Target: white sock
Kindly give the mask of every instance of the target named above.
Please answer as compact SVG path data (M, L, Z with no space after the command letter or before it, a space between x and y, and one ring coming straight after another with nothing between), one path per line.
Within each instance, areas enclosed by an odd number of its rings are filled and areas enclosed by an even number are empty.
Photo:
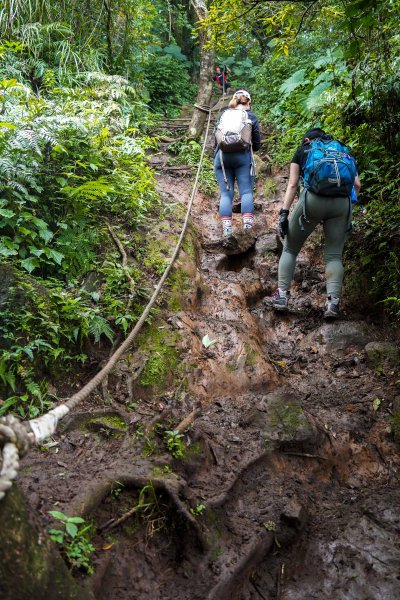
M243 221L243 225L244 229L249 229L253 227L254 220L254 216L253 213L243 213L242 217Z
M232 232L232 218L230 217L221 217L223 229L223 234L226 235L231 234Z

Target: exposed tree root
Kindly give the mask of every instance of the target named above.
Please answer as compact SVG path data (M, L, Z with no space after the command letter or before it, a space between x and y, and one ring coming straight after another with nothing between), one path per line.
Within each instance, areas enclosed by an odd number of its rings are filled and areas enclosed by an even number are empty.
M104 408L91 411L83 411L74 413L60 424L60 431L64 433L78 428L88 421L96 418L117 416L128 425L129 421L129 417L122 409L115 407L111 407L109 408Z
M189 511L184 503L179 497L179 493L183 490L185 483L183 480L175 479L170 480L159 478L135 476L124 473L115 473L96 483L83 494L75 499L72 503L69 510L70 514L86 517L92 513L110 493L116 483L121 484L127 489L136 488L143 488L151 482L152 486L156 491L165 493L169 498L179 514L190 527L196 536L196 540L201 549L205 551L208 547L200 527L196 519Z
M262 560L268 552L272 549L274 541L274 535L269 532L265 532L252 546L247 554L238 562L233 570L223 575L219 582L211 591L207 596L207 600L220 600L224 599L239 600L241 597L241 590L244 584L249 577L256 564Z
M135 292L135 282L131 275L129 271L127 255L123 246L117 235L115 233L108 222L106 224L109 231L110 235L119 251L121 255L122 259L122 265L126 277L129 282L130 286L130 298L128 302L127 307L129 308L132 302Z
M260 455L253 459L243 466L231 483L227 489L222 493L206 502L207 508L214 509L218 508L224 505L229 499L231 495L233 490L246 471L267 459L271 458L271 451L267 450Z

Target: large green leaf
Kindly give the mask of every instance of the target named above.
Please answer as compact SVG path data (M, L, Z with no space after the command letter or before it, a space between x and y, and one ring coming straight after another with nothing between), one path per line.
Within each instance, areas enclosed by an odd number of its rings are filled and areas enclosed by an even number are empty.
M279 89L280 93L284 94L286 96L290 95L294 90L300 86L308 84L309 82L305 75L307 70L303 69L300 69L283 82Z

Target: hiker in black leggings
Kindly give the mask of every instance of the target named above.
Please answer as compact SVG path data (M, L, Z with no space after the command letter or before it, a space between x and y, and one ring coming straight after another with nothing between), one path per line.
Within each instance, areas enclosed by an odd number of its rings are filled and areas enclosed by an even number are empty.
M323 224L325 240L325 268L327 292L327 298L324 316L328 318L336 318L339 313L339 303L343 279L342 253L346 239L351 228L351 206L349 197L337 196L337 197L317 195L308 190L303 189L289 220L288 215L298 189L300 177L304 175L304 169L310 147L310 141L323 136L325 132L317 127L306 132L302 145L296 152L290 165L289 181L285 195L283 207L280 212L279 221L279 228L281 236L285 238L283 251L279 262L278 277L278 288L273 298L268 301L277 311L287 311L291 287L297 256L307 238L319 223ZM361 186L358 174L354 182L354 188L357 196Z

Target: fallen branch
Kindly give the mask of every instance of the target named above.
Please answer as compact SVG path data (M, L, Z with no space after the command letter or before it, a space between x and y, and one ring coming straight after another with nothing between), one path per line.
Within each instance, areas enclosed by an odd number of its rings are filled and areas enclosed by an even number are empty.
M196 408L198 409L195 409L186 417L179 423L175 429L177 432L181 433L185 432L192 424L195 420L201 413L200 409Z
M167 171L175 172L178 171L192 171L192 169L193 167L189 165L179 165L177 166L168 166L164 167L164 170Z
M178 137L174 138L174 137L161 136L157 136L159 141L169 143L174 143L180 141L181 141L186 138L183 136Z

